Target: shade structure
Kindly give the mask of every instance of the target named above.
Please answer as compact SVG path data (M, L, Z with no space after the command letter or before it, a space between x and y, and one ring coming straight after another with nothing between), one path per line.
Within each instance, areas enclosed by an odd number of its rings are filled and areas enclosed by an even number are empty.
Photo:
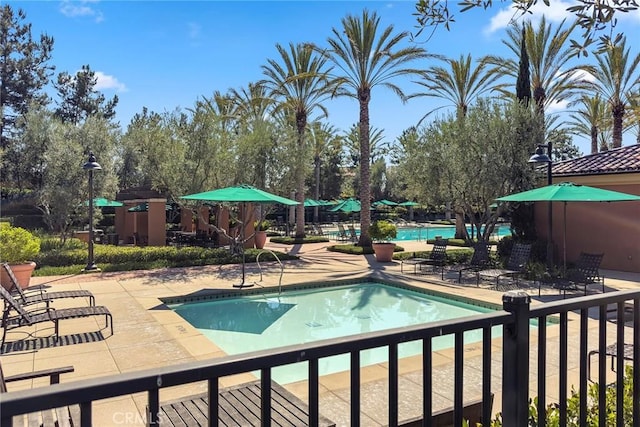
M323 206L325 205L321 202L317 200L311 199L305 199L304 203L304 207L316 207Z
M249 185L243 184L243 185L228 187L219 189L180 197L182 199L215 202L242 203L251 203L270 204L277 203L289 206L298 205L298 202L290 199L273 194ZM252 286L252 284L245 284L245 256L244 245L241 245L242 251L242 282L234 287L239 287ZM240 230L240 237L242 242L244 242L244 224Z
M563 257L564 267L566 271L566 214L567 202L610 202L633 201L640 201L640 196L631 194L582 185L577 184L570 182L563 182L498 198L496 200L504 202L533 202L537 201L560 202L564 202L563 213Z
M120 207L124 205L122 202L117 201L109 200L105 198L94 198L94 206L97 207ZM86 201L84 206L88 206L88 201Z
M238 186L228 187L210 191L188 195L180 197L181 199L220 202L235 202L266 203L264 204L274 203L278 203L289 206L300 204L298 202L287 198L276 195L249 185L240 185Z
M329 210L332 212L343 212L347 213L360 212L361 210L361 204L359 200L352 198L344 200L336 205Z
M416 202L412 201L406 201L404 202L398 203L398 206L412 207L420 205Z
M391 207L398 206L398 203L385 199L381 199L383 200L376 201L372 204L373 206L378 207L384 206Z

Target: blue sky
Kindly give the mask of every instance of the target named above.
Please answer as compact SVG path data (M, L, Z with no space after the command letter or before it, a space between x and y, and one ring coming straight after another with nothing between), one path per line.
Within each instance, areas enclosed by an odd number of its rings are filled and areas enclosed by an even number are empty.
M310 42L324 45L333 28L340 28L342 18L348 14L360 14L364 7L381 15L381 28L394 25L396 31L416 32L415 1L99 1L8 1L14 9L23 8L35 38L44 31L55 39L52 61L57 73L65 71L73 74L87 63L98 75L98 88L109 98L116 94L119 98L116 118L125 129L134 114L141 112L143 107L159 112L191 108L197 99L211 96L216 89L224 93L231 88L240 88L263 77L261 67L271 58L278 58L275 44ZM456 20L450 32L440 27L427 41L425 34L418 39L427 51L453 58L470 53L474 59L486 54L509 55L502 42L506 27L513 16L506 1L487 11L479 10L455 14ZM387 140L392 141L405 129L415 124L426 112L447 103L440 99L416 98L404 105L396 95L381 87L373 89L370 106L372 126L383 130ZM339 99L327 102L330 123L345 131L359 119L356 100ZM640 11L621 16L619 30L625 32L635 55L640 44ZM552 7L541 7L549 21L560 22L566 15L567 3L552 0ZM408 94L418 90L418 86L407 80L398 83ZM584 139L573 139L583 152L589 152L589 142ZM425 68L435 63L425 60L424 64L416 63L416 67ZM632 143L630 135L625 137L624 145Z

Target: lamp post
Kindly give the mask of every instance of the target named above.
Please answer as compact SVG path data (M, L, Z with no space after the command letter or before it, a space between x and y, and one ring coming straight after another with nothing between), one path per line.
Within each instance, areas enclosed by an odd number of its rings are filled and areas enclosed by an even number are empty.
M538 145L535 154L529 158L529 163L547 163L547 185L552 185L552 165L553 163L551 158L552 152L552 142L550 139L547 144L542 144ZM552 229L553 221L552 202L548 201L548 228L547 251L547 269L550 273L553 269L553 250ZM547 154L544 152L546 147Z
M83 169L88 171L89 199L89 223L88 246L88 259L87 266L82 270L86 272L99 271L99 270L94 261L94 244L93 221L94 204L93 185L93 174L94 170L101 170L102 168L97 162L93 152L90 151L88 161L83 165Z

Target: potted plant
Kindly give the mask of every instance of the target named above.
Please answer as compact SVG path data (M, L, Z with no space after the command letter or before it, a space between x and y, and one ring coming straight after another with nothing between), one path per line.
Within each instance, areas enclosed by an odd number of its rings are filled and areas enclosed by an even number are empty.
M255 234L254 239L255 247L258 249L263 249L266 242L267 236L266 232L271 225L271 223L267 220L259 220L254 222Z
M7 223L0 223L0 260L9 264L21 287L25 288L29 286L30 278L36 266L35 262L32 261L40 251L40 239L24 228L18 227L13 227ZM1 277L2 285L9 290L12 284L4 269L1 269Z
M379 262L391 262L393 254L396 245L388 240L396 237L397 233L397 227L391 222L383 220L378 220L373 222L369 228L369 233L374 243L372 244L376 259Z

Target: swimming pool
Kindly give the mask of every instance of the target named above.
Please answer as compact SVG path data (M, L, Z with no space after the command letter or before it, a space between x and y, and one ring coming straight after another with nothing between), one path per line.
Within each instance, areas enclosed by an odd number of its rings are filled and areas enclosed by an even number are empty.
M424 226L418 227L399 227L397 230L397 236L393 241L418 240L424 240L433 239L437 236L441 236L443 238L453 238L455 235L455 226L449 226L431 225L425 224ZM501 238L507 236L511 235L510 226L508 225L497 225L494 230L494 234ZM471 228L467 227L469 233L471 233Z
M364 282L352 285L326 287L277 293L218 299L212 301L176 304L169 305L172 309L228 354L236 354L351 335L468 316L493 311L488 308L442 298L404 288L378 283ZM302 363L273 369L272 375L280 384L306 379L308 365ZM319 360L320 375L346 370L349 366L348 354ZM388 354L386 347L361 352L361 365L365 366L386 361ZM421 354L422 342L408 342L400 345L398 349L400 357ZM434 339L432 345L434 350L453 347L453 336L442 336ZM465 332L465 344L482 340L482 330ZM494 336L501 336L501 329L496 327L493 331Z

